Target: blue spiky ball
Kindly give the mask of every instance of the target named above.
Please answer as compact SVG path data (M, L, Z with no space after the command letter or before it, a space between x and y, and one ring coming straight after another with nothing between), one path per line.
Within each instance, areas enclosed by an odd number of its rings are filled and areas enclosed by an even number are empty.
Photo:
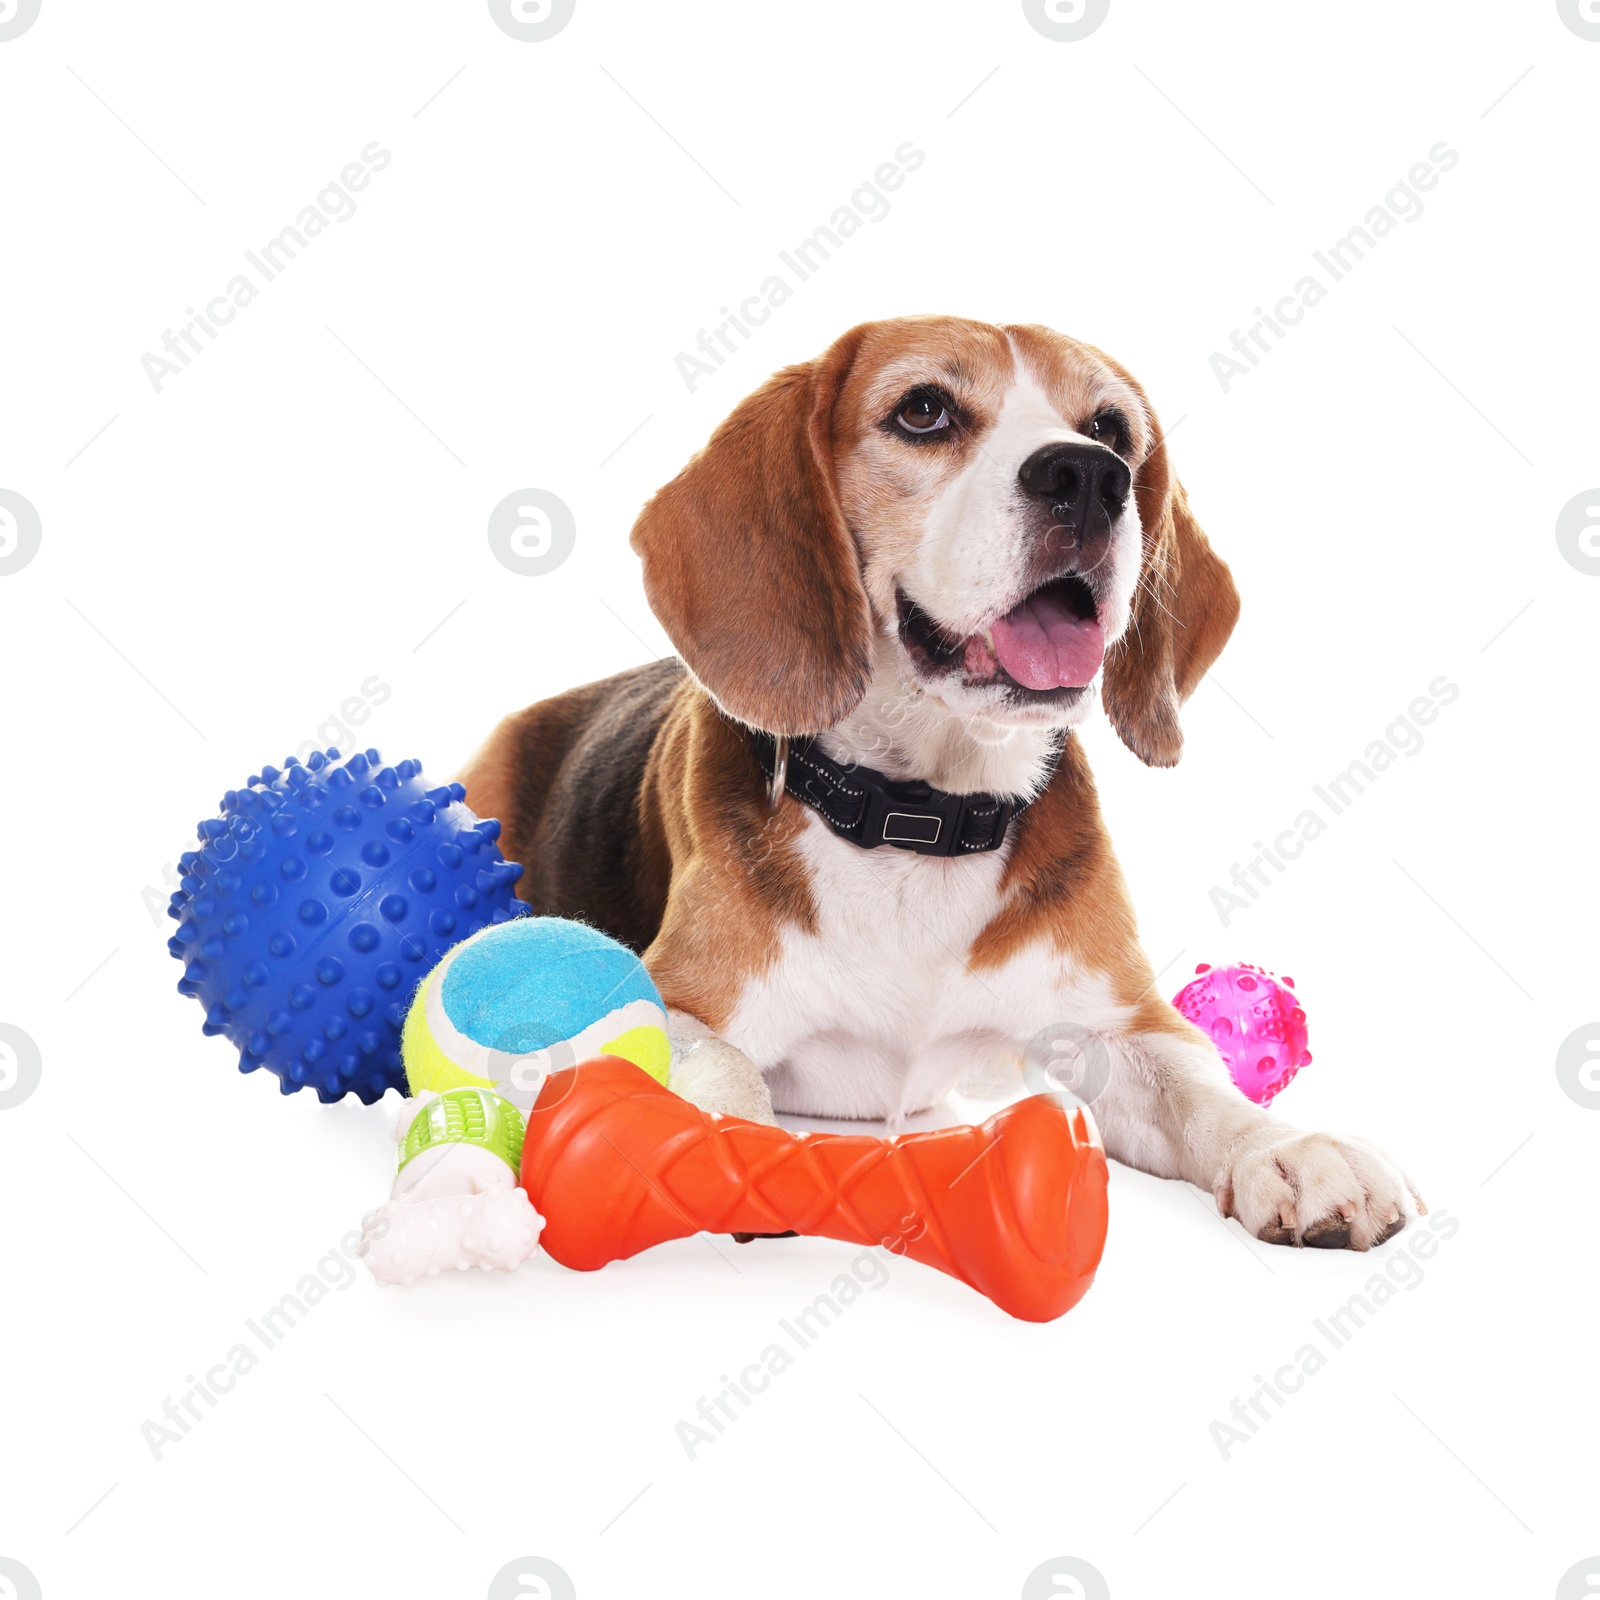
M430 789L414 759L385 767L376 748L342 758L336 748L263 771L223 797L219 814L198 824L199 849L181 856L182 881L168 908L179 929L167 947L186 967L177 989L205 1007L204 1033L225 1035L238 1049L243 1073L265 1067L278 1076L284 1094L311 1087L325 1103L353 1093L369 1104L391 1087L406 1093L400 1034L416 986L452 946L480 929L529 912L512 892L524 869L499 853L500 822L476 818L459 783Z

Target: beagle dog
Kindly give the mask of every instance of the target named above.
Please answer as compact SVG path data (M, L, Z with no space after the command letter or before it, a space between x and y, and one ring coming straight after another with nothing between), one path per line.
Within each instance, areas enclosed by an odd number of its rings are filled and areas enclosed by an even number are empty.
M518 891L539 913L584 919L641 952L669 1010L673 1088L705 1109L770 1120L774 1112L895 1122L976 1078L1071 1068L1111 1157L1204 1188L1255 1236L1276 1243L1367 1250L1426 1209L1400 1167L1367 1142L1289 1128L1239 1094L1211 1043L1158 993L1075 728L1101 703L1122 741L1149 766L1180 758L1179 708L1228 639L1239 609L1232 577L1195 521L1148 400L1126 369L1094 348L1048 329L927 316L857 326L816 359L781 371L737 407L687 467L647 503L631 533L650 603L680 655L537 703L502 720L460 776L475 811L502 819L506 855L527 864Z

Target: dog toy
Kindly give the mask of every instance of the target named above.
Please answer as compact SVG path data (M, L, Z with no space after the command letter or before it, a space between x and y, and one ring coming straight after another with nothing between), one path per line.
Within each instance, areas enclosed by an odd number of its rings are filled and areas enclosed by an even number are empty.
M359 1250L380 1283L405 1285L446 1270L513 1270L535 1252L543 1222L517 1181L524 1134L523 1114L504 1097L481 1088L456 1088L422 1101L398 1125L397 1177L390 1201L365 1219Z
M1173 1007L1212 1038L1237 1087L1254 1102L1266 1108L1303 1066L1311 1063L1305 1012L1299 1003L1292 978L1279 978L1259 967L1242 963L1218 967L1203 963L1196 967L1196 975L1172 1000Z
M440 1091L463 1084L496 1089L527 1110L548 1072L603 1053L632 1061L663 1085L667 1080L670 1052L662 1000L638 955L598 931L574 920L530 917L485 928L451 949L420 985L403 1024L403 1059L411 1092Z
M699 1230L767 1234L791 1230L866 1245L881 1245L965 1281L1016 1318L1042 1322L1062 1316L1084 1295L1099 1263L1107 1228L1107 1165L1102 1147L1082 1107L1070 1114L1048 1096L1029 1096L981 1124L888 1138L797 1133L735 1117L706 1114L621 1060L603 1058L556 1072L545 1082L529 1119L520 1165L523 1188L547 1219L542 1241L549 1255L569 1268L587 1271Z
M181 886L168 907L178 927L167 948L185 965L178 992L198 999L205 1010L204 1033L224 1035L239 1049L241 1072L268 1067L286 1094L310 1086L325 1103L354 1091L367 1104L405 1083L399 1036L416 981L453 945L478 930L528 913L512 889L524 869L500 856L498 821L480 821L465 805L461 784L429 789L414 759L385 767L376 748L342 758L333 748L254 775L245 788L224 795L219 815L198 824L199 849L181 856Z

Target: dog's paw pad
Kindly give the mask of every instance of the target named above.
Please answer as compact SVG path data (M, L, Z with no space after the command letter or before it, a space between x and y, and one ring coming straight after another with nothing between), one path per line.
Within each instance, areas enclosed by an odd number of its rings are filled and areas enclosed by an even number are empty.
M1341 1217L1322 1219L1306 1230L1302 1242L1306 1247L1324 1249L1345 1249L1351 1246L1351 1230L1348 1221Z

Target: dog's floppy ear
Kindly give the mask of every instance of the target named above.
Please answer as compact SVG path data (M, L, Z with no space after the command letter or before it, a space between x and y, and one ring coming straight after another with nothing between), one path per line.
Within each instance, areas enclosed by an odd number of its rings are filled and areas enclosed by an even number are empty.
M1139 472L1136 494L1143 532L1143 564L1127 630L1107 655L1103 697L1110 720L1127 747L1149 766L1175 765L1183 747L1177 711L1225 645L1239 614L1239 598L1227 566L1215 553L1194 518L1182 486L1170 472L1165 441L1158 433L1158 441Z
M834 725L860 702L871 679L874 629L856 547L841 510L833 464L833 409L860 341L852 331L816 360L781 371L735 409L686 468L650 500L635 523L630 542L643 561L646 594L652 608L692 673L725 711L748 724L779 734L810 734Z

